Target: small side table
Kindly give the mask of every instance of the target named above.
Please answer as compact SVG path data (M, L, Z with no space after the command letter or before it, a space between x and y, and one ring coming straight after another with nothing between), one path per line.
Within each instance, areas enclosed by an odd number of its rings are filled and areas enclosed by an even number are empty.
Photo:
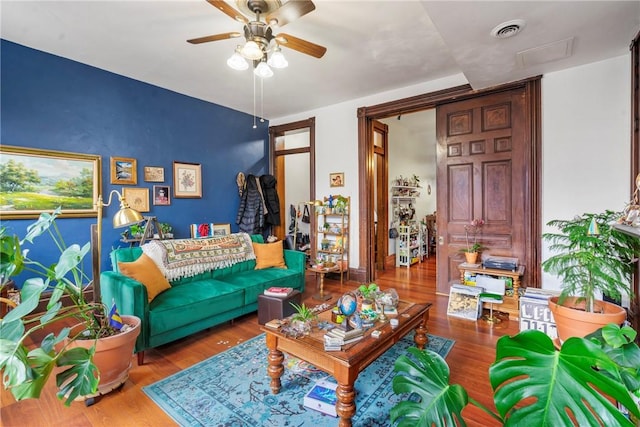
M319 276L319 293L315 294L312 298L321 301L326 301L332 298L332 295L324 292L324 277L326 273L333 272L339 270L339 268L336 264L336 266L325 268L326 267L321 268L313 266L308 268L307 270L315 273L317 279Z

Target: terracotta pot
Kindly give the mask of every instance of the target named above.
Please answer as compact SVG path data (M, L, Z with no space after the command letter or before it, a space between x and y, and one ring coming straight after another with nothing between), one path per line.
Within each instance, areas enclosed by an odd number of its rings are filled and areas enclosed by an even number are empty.
M477 263L478 256L478 252L465 252L466 263L470 264L474 264Z
M579 337L583 337L610 323L622 324L626 318L626 310L622 307L615 304L599 300L595 302L595 308L596 312L591 313L584 310L585 302L577 303L577 298L573 297L569 297L564 300L562 305L558 305L558 297L553 297L549 299L548 304L555 320L558 336L561 343L573 336Z
M137 338L140 332L140 326L141 322L139 318L135 316L122 315L123 324L124 323L134 327L124 333L104 338L97 339L96 348L93 360L100 374L100 380L97 395L106 394L124 383L128 378L128 373L132 366L133 349ZM69 344L69 348L76 347L91 348L94 344L95 340L76 340Z

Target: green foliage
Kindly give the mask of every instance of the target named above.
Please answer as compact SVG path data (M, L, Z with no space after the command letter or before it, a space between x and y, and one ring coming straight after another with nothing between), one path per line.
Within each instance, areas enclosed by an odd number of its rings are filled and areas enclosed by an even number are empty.
M10 390L17 400L39 397L42 389L55 369L59 367L56 377L60 390L58 395L68 406L75 397L95 393L99 382L99 376L92 360L94 349L68 348L67 337L72 341L80 336L70 336L70 328L66 327L49 334L39 343L27 346L34 332L48 328L54 323L66 319L72 319L84 325L83 331L88 331L91 339L111 335L116 331L109 327L107 306L84 301L83 286L89 281L81 267L84 258L90 250L90 243L81 246L77 244L66 245L55 223L56 218L62 210L58 209L51 214L42 213L38 220L27 228L27 235L22 239L8 234L5 228L0 229L0 242L2 249L0 272L3 288L13 276L25 270L37 276L26 280L21 289L21 302L0 321L0 368L4 387ZM31 257L36 248L28 252L21 249L25 242L31 242L45 234L49 235L60 252L59 260L52 265L44 265ZM33 313L45 291L50 293L47 310L43 315ZM61 298L66 295L73 303L69 306L62 307Z
M36 185L40 184L41 180L36 169L27 169L23 163L11 159L7 162L3 164L0 164L0 191L10 193L15 192L34 191Z
M368 285L363 284L359 286L358 290L362 297L366 299L374 299L375 295L379 290L379 286L375 283L371 283Z
M542 238L550 243L549 250L556 253L542 263L543 270L556 275L561 279L563 288L560 303L567 296L577 296L585 300L588 311L593 311L593 303L600 291L614 299L620 298L621 294L631 295L631 277L634 267L633 261L640 250L640 244L636 238L618 231L611 226L621 214L608 210L603 213L597 214L586 213L570 220L552 220L547 225L560 229L558 233L545 233ZM593 219L599 227L599 235L590 234L589 229Z
M54 185L54 193L64 196L85 197L92 197L93 195L92 191L93 185L93 177L91 169L87 168L83 168L80 173L80 177L75 177L69 180L59 180Z
M317 316L313 310L308 307L303 303L300 306L295 303L291 302L291 305L296 311L292 317L292 320L295 320L304 322L314 320Z
M169 223L163 222L164 223L159 223L158 225L160 229L163 234L167 233L171 233L171 232L173 229L171 225Z
M637 376L639 367L637 359L638 346L628 339L636 332L613 324L599 330L601 342L594 338L570 338L557 350L548 336L537 330L526 330L512 337L504 336L497 341L496 361L490 366L489 375L494 394L496 413L471 398L461 386L449 384L449 369L445 361L434 351L410 349L411 358L402 355L396 362L394 369L400 373L393 379L394 393L417 393L421 398L419 402L401 401L391 411L392 421L400 426L426 425L441 426L466 425L461 412L469 402L491 415L505 425L531 425L533 419L536 425L555 426L634 426L612 402L620 402L636 416L640 416L640 410L635 404L631 396L635 382L625 382L622 372L628 369ZM621 345L607 349L602 335ZM620 355L620 347L625 347L625 356Z

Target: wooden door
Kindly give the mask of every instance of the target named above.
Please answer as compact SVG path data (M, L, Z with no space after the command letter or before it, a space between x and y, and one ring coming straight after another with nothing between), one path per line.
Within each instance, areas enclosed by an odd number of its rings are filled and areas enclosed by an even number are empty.
M529 170L531 146L528 118L525 109L525 88L517 88L511 90L447 104L437 107L437 210L437 293L448 294L451 283L459 282L460 275L457 266L464 261L461 249L465 247L465 228L474 218L486 221L478 240L486 247L484 254L511 256L519 258L521 264L525 264L530 256L525 237L531 228L531 186Z
M375 242L375 260L376 270L384 270L386 259L388 255L388 197L389 193L388 186L388 173L386 153L387 153L388 135L388 126L381 122L373 120L372 123L375 178L374 212Z

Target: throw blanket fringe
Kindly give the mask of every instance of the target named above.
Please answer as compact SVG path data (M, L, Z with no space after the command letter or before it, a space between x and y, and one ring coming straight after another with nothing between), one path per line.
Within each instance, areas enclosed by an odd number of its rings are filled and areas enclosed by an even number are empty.
M256 259L250 236L246 233L236 233L230 235L196 239L153 240L141 246L142 251L153 260L165 277L169 280L193 276L211 270L228 267L240 262Z

